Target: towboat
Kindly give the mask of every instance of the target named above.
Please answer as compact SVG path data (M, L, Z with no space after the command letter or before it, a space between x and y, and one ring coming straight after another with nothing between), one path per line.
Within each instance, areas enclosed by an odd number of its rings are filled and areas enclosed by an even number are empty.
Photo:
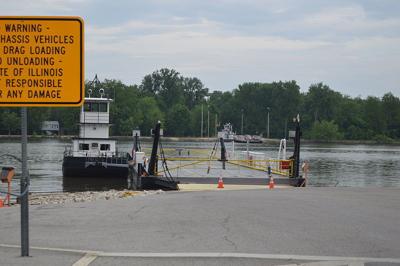
M132 159L131 154L124 152L118 152L116 147L117 141L109 137L110 120L109 117L111 99L104 95L104 89L99 89L98 93L101 97L91 97L92 91L89 89L89 96L85 98L84 104L81 108L79 126L79 136L72 139L72 145L66 148L64 152L62 167L63 176L71 178L80 177L98 177L121 178L127 178L129 170L128 161ZM96 76L93 82L95 90L99 82Z
M260 136L256 135L235 135L234 138L234 142L241 143L248 143L246 142L253 143L262 143L262 140Z
M235 132L233 132L232 125L233 124L227 123L225 124L224 125L222 131L219 131L218 134L218 139L221 138L223 138L224 142L230 142L234 141L235 136Z

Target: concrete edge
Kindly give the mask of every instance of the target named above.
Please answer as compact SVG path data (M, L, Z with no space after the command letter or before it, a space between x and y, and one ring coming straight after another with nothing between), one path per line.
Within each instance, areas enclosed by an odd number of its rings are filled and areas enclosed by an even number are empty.
M300 260L317 261L341 261L364 262L396 263L400 263L400 258L384 258L362 257L351 257L329 256L302 255L286 254L268 254L246 253L215 252L181 252L161 253L125 252L110 252L87 250L80 250L59 248L41 247L36 247L32 246L31 249L36 250L42 250L58 252L67 252L81 254L89 254L93 257L125 257L148 258L240 258L263 259ZM0 244L0 247L11 248L20 248L20 246L18 245Z

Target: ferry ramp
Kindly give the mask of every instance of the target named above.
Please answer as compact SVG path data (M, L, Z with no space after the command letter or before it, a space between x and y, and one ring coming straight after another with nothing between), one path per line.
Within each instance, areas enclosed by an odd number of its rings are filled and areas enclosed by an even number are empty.
M267 170L267 160L250 161L246 160L230 160L223 162L217 159L198 158L178 157L173 158L167 158L167 165L169 173L175 178L182 183L207 184L216 184L219 178L222 178L225 184L240 185L267 185L269 181L269 176ZM288 171L278 173L277 171L273 171L272 175L276 184L284 186L294 185L299 180L288 178ZM158 172L160 174L164 174L168 171L166 168L159 165Z

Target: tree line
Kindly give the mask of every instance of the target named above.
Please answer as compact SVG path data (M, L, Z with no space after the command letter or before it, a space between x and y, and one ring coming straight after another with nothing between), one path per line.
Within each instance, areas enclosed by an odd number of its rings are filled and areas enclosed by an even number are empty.
M268 130L271 138L285 138L293 127L292 119L299 113L304 138L316 140L372 140L386 142L400 139L400 99L389 92L380 98L370 96L364 99L358 97L352 98L333 90L324 83L312 84L307 92L301 93L297 81L274 82L270 83L246 82L231 91L209 91L197 77L185 77L175 70L163 68L145 76L140 85L127 85L117 80L105 80L97 84L87 80L85 90L92 89L92 97L101 87L113 101L110 112L112 126L111 135L127 136L132 134L133 129L140 129L143 135L150 135L150 130L159 119L162 123L166 136L177 136L214 137L225 123L231 123L237 133L267 136ZM41 134L41 123L46 120L59 121L62 135L77 135L79 129L78 125L80 108L28 108L28 125L29 135ZM0 108L0 134L19 134L20 128L19 108Z

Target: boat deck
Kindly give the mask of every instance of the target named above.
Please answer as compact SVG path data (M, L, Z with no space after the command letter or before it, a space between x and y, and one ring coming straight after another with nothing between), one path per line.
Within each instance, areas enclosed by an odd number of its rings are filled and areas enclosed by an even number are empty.
M201 162L193 160L194 161L169 161L167 162L169 170L172 176L182 183L207 184L212 184L216 183L219 177L223 178L225 184L248 185L268 185L269 179L267 172L253 169L243 166L227 162L225 165L225 169L222 169L222 162L218 161L203 161ZM296 186L302 180L298 178L290 178L283 176L273 174L275 184ZM159 171L162 169L160 166Z

